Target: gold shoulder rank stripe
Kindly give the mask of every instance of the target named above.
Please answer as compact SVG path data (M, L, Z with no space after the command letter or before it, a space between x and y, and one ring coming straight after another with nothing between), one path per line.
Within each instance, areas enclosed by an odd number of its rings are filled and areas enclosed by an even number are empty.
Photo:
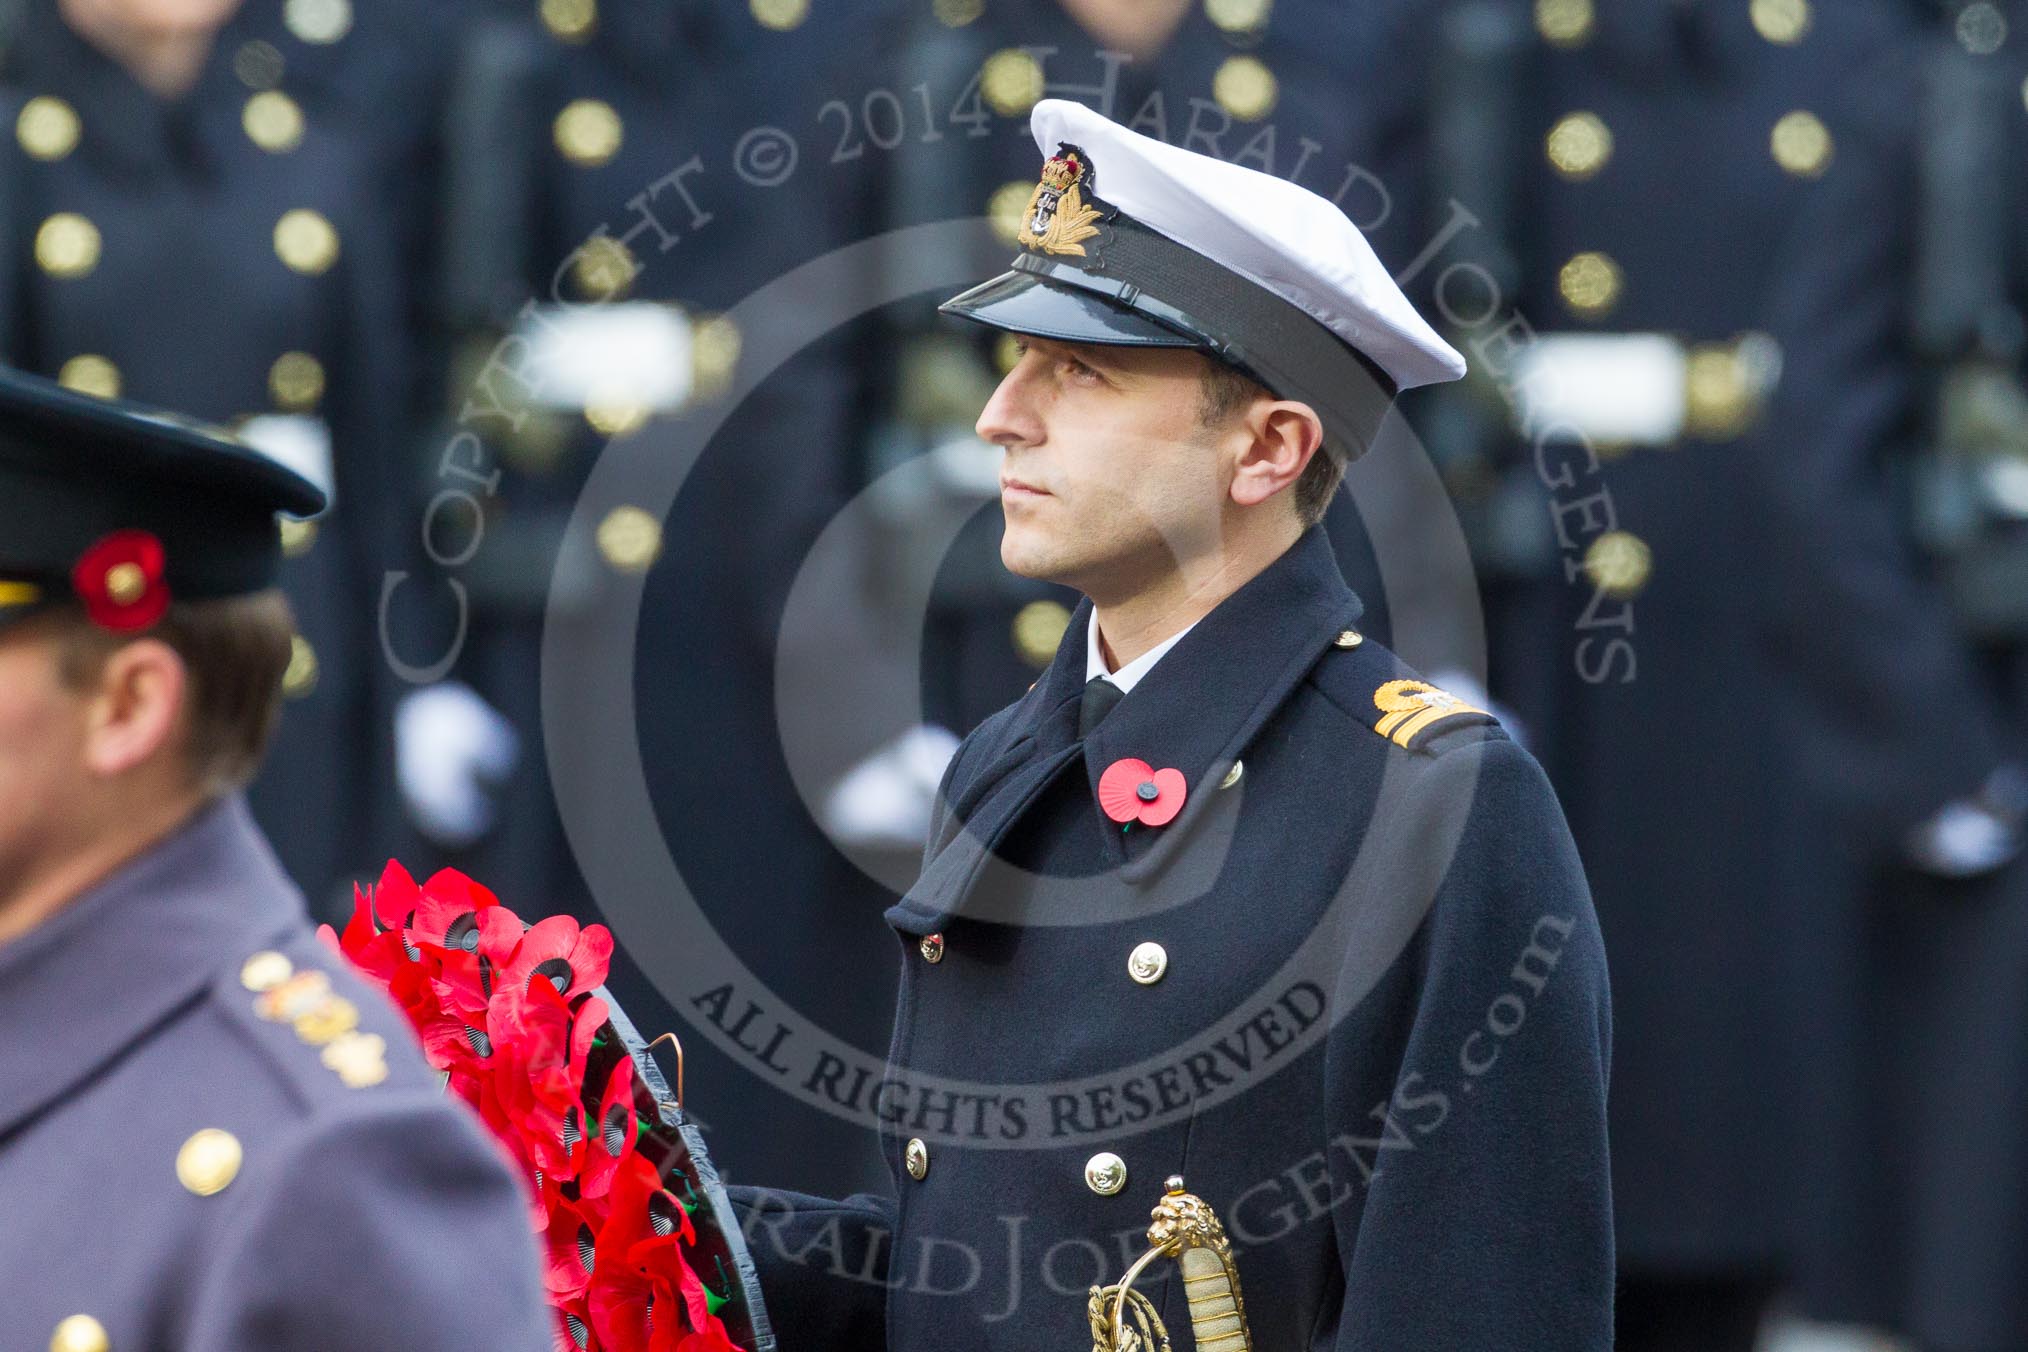
M1374 701L1382 716L1375 725L1377 731L1405 749L1412 749L1419 736L1442 723L1461 716L1475 715L1491 720L1490 713L1426 682L1399 679L1385 683L1375 692Z
M0 581L0 608L16 607L37 604L41 598L41 589L31 584L18 582Z

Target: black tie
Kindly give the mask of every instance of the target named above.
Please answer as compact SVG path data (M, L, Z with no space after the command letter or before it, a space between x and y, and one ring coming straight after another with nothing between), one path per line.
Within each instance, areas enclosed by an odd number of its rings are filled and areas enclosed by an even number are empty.
M1079 716L1079 738L1086 737L1124 696L1125 692L1101 675L1089 681L1082 694Z

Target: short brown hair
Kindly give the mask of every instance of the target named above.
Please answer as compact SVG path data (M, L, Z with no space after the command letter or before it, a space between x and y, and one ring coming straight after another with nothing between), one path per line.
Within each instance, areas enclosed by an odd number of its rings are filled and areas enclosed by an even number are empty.
M1272 397L1272 392L1253 378L1218 359L1207 357L1199 417L1204 426L1215 425L1235 415L1256 397ZM1344 461L1327 445L1320 445L1294 485L1294 504L1302 524L1306 527L1319 523L1344 477Z
M296 630L292 609L279 589L239 597L172 604L164 618L143 635L118 635L96 627L79 612L63 613L56 628L60 678L73 690L94 685L109 658L134 637L156 638L176 651L188 671L185 754L193 783L209 797L241 789L256 774L281 712L283 680L293 653Z

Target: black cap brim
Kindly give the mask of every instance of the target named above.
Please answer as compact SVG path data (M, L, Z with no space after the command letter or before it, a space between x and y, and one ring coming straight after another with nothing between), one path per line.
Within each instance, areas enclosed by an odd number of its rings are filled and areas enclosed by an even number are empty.
M939 306L939 311L1021 335L1102 345L1189 348L1203 347L1202 341L1087 290L1061 285L1028 272L1010 271L966 291Z

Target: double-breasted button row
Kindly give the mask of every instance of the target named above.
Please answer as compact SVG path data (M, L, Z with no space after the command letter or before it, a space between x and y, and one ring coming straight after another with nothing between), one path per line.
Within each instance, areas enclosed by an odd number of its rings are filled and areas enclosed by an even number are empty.
M1119 1194L1127 1186L1128 1168L1122 1157L1112 1151L1102 1151L1090 1157L1083 1169L1085 1184L1096 1195L1109 1197ZM919 1182L926 1179L930 1166L930 1149L922 1138L911 1138L905 1145L903 1153L904 1167L911 1179Z

